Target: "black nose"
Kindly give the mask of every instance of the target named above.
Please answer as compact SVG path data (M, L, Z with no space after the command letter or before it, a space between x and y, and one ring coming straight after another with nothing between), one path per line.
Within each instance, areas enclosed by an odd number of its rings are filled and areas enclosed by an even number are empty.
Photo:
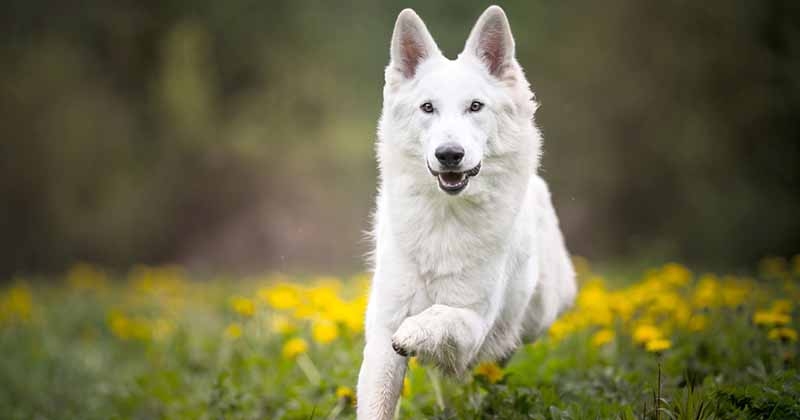
M444 167L451 168L458 166L462 160L465 153L463 147L455 143L445 143L445 144L438 146L435 151L435 155L438 160Z

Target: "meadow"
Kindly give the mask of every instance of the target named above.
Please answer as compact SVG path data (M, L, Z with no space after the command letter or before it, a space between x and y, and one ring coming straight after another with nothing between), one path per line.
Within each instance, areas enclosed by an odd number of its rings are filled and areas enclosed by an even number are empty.
M177 267L135 267L128 272L114 274L92 265L78 264L58 278L16 277L4 285L0 297L0 418L12 419L354 419L354 391L363 342L363 318L370 276L363 274L348 278L271 274L246 278L198 278ZM674 262L632 275L607 275L593 271L585 259L575 257L581 288L575 307L552 326L545 338L522 347L506 366L483 362L463 383L447 379L411 358L397 417L415 419L800 419L800 346L798 342L800 287L800 257L764 259L748 276L697 272Z

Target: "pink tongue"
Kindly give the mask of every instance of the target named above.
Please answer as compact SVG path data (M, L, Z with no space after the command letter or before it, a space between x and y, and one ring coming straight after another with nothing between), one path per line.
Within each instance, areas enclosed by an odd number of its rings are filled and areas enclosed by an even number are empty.
M443 173L440 175L443 181L448 184L456 184L460 182L463 176L459 173L451 173L447 172L449 173Z

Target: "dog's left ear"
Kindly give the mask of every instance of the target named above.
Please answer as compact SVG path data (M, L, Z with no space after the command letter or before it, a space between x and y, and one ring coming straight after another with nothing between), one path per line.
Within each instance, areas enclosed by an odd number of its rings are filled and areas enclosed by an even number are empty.
M479 18L471 32L467 41L463 52L472 54L484 62L490 74L500 79L510 67L514 60L515 46L509 23L505 13L501 7L494 5L488 8Z

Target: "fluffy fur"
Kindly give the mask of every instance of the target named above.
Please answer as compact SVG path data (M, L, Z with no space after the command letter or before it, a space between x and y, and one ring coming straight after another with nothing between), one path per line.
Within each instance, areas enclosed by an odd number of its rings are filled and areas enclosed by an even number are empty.
M386 70L383 111L379 124L377 151L381 178L375 218L375 270L366 317L366 344L358 384L358 419L392 419L405 372L408 355L415 355L424 363L433 364L448 375L461 376L479 361L507 359L522 342L538 337L575 298L574 274L545 182L537 174L542 136L532 121L537 104L514 54L514 42L505 12L493 5L480 16L457 60L449 60L442 55L421 19L410 8L399 13L391 43L391 61ZM480 170L458 194L447 194L433 174L445 170L437 159L436 149L444 143L457 144L465 150L459 169L465 171L480 166ZM475 101L483 105L477 112L469 109ZM430 102L432 113L420 108Z

